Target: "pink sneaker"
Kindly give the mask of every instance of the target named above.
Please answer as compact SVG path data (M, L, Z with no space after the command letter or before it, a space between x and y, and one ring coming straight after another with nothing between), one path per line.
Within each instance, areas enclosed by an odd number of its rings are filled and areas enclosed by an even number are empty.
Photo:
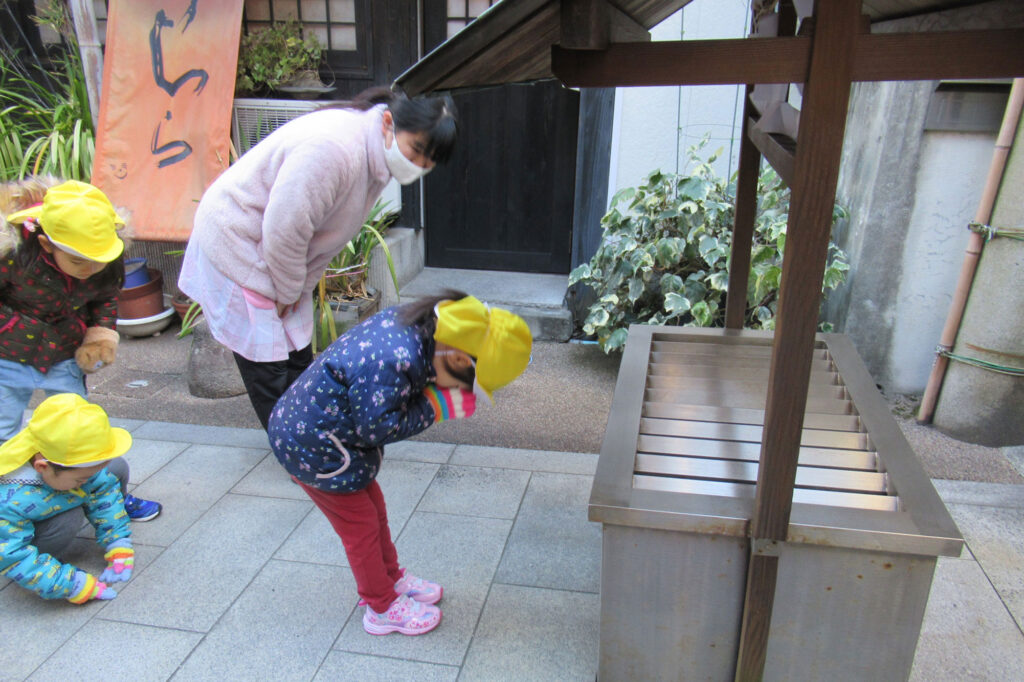
M419 602L434 605L443 597L443 587L436 583L422 579L407 573L406 568L401 568L402 577L395 583L394 588L399 595L404 594ZM366 599L359 599L358 606L367 606Z
M398 594L404 594L419 602L432 605L437 603L443 597L443 587L436 583L428 581L410 574L403 569L403 575L395 585L394 588Z
M438 607L418 602L406 595L402 594L395 600L383 614L377 614L371 607L367 606L364 613L363 620L364 630L370 634L377 635L382 635L397 631L406 635L418 635L426 633L434 629L440 622L442 613Z

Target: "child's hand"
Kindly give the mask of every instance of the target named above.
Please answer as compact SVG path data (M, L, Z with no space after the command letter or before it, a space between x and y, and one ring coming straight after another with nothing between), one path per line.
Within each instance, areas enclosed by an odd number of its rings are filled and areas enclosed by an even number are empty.
M130 547L116 547L108 549L104 556L107 562L107 566L99 578L102 583L125 582L131 578L134 562L134 550Z
M473 392L460 388L456 389L440 388L433 384L428 384L424 390L424 394L430 402L435 412L435 423L455 418L471 417L475 410L476 397Z
M116 331L97 326L87 329L82 345L75 351L75 360L83 372L88 374L114 362L119 339L119 335Z
M109 600L117 597L117 592L102 582L97 581L95 577L82 571L76 571L74 578L74 587L68 601L77 604L83 604L92 600Z

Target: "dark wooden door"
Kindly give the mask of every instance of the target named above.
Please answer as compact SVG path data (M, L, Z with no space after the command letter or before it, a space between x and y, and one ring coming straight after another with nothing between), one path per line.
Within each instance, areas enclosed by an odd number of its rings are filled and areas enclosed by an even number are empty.
M570 263L579 96L554 81L540 83L504 86L453 95L459 112L459 139L452 159L425 177L425 217L426 265L434 267L481 269L549 273L569 273Z

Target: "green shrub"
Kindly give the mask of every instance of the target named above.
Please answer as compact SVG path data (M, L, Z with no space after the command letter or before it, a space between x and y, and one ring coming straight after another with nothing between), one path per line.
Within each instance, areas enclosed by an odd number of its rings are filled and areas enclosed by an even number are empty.
M602 218L603 239L593 259L570 272L569 285L582 284L591 287L597 295L582 326L585 334L595 336L605 353L623 348L630 324L723 327L734 214L735 175L730 183L715 175L711 165L718 153L703 162L697 155L704 141L689 150L693 170L688 176L654 170L639 187L620 190L612 199L609 212ZM767 163L758 183L758 204L752 248L744 327L773 330L785 243L790 191ZM830 241L822 291L834 289L845 280L848 265L845 254ZM834 206L833 222L847 214L839 205Z
M0 181L18 180L28 175L52 174L62 178L86 181L90 180L95 148L93 124L89 108L88 95L77 42L66 7L57 0L37 4L40 15L34 18L37 23L48 26L60 35L63 42L53 48L46 65L32 55L24 54L6 55L0 59L0 134Z

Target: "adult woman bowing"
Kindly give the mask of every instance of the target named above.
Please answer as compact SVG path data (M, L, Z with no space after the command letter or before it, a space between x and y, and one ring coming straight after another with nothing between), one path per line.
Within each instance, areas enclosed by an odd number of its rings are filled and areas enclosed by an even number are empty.
M311 294L331 259L358 233L366 217L391 177L407 186L450 157L457 135L457 113L450 97L409 97L380 86L366 90L351 101L330 105L284 124L241 157L209 186L199 204L178 283L182 292L201 304L205 320L214 338L232 351L260 423L266 428L273 405L291 383L312 361L313 306Z

